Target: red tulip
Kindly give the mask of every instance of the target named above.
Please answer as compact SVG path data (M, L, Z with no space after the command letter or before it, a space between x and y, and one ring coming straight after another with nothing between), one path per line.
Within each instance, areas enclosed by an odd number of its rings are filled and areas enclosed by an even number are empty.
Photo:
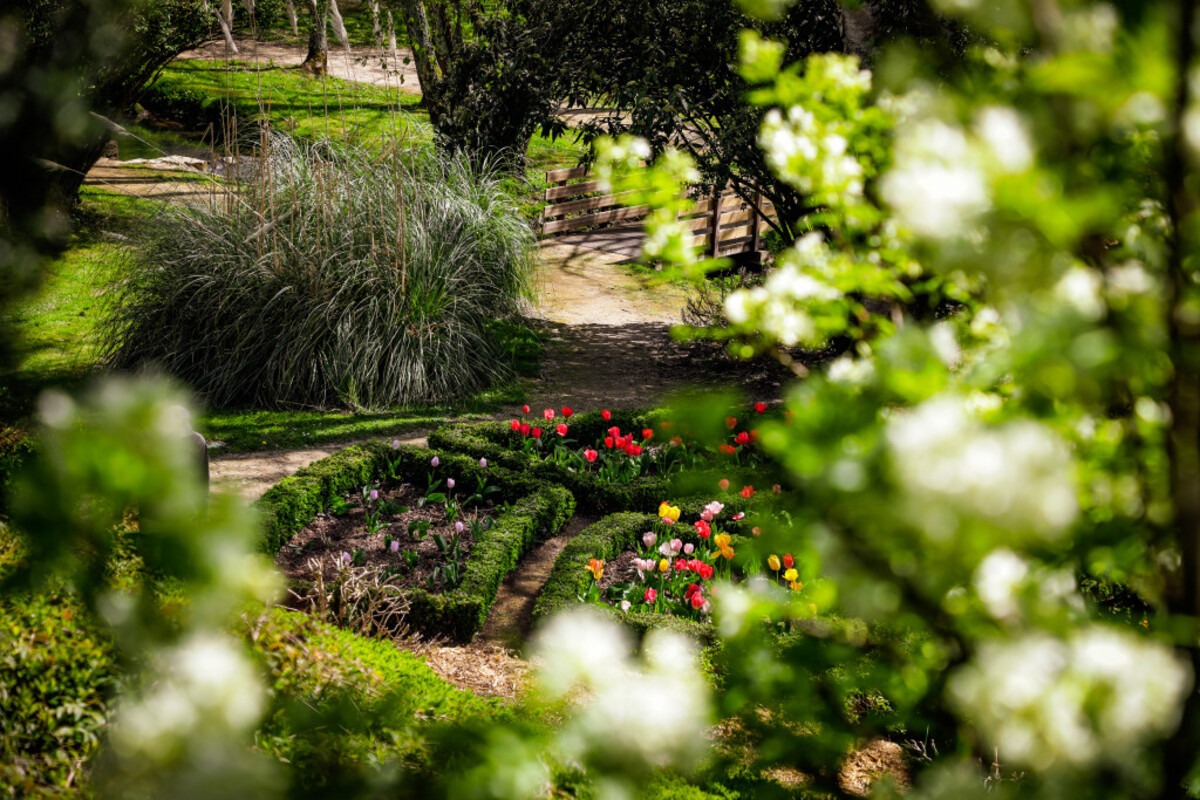
M740 495L744 498L748 499L754 495L756 489L751 485L745 485L740 492Z
M691 604L694 609L698 610L705 604L705 600L701 592L699 591L693 593L690 599Z
M621 437L620 428L617 426L612 426L607 431L608 435L615 437Z
M639 445L628 442L624 448L626 454L631 457L635 457L641 455L644 449Z
M683 441L681 437L675 436L668 441L671 446L678 446L682 445Z
M529 414L530 412L530 406L528 405L524 405L523 404L522 409L523 414Z
M557 434L561 437L566 435L568 431L568 426L564 423L558 423L556 426L556 430Z
M723 477L718 483L719 488L723 491L728 491L730 484L729 480Z
M526 423L521 423L519 427L519 431L523 437L529 437L531 430L531 426Z
M532 437L536 439L540 439L542 435L542 428L535 427L531 429L531 433Z
M521 424L520 420L515 419L510 422L510 427L512 431L516 432L520 430Z
M555 413L553 409L548 408L543 410L543 416L545 420L550 421L554 419Z
M704 520L699 520L694 523L694 527L698 534L703 538L708 538L711 534L711 527L710 523Z
M735 428L738 421L736 417L729 416L731 417L726 417L725 422L727 429L731 430Z
M612 416L609 410L606 409L601 411L602 420L606 421L610 421Z
M606 449L613 449L614 445L614 440L612 436L608 436L604 438L604 442Z
M642 432L642 439L647 442L653 438L654 432L651 428L644 428Z
M723 454L727 455L731 455L735 453L736 449L731 445L727 443L721 443L719 446L719 451Z
M708 580L713 578L715 571L712 565L705 563L701 563L698 572L703 579Z
M689 565L686 559L678 558L674 565L677 572L683 572L688 570Z
M574 414L573 410L569 407L564 407L561 409L561 413L564 418L569 418Z
M735 439L736 444L743 446L748 444L750 440L750 436L747 432L743 431L738 433Z
M653 588L647 588L645 591L643 596L644 600L647 604L651 604L655 603L657 596L657 591Z
M754 405L755 412L760 414L765 412L767 409L767 404L763 402L756 402Z
M791 569L794 565L795 561L793 555L789 553L784 555L782 561L785 569Z
M689 584L685 593L685 599L689 599L695 594L700 591L700 585L692 583L694 584Z
M585 460L589 463L595 462L598 457L598 451L591 449L585 449L584 454Z

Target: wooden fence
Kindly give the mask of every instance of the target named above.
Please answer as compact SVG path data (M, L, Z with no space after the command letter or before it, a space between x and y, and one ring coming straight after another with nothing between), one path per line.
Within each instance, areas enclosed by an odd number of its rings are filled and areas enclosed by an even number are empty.
M600 182L592 177L586 168L580 167L546 172L545 202L540 221L540 233L544 238L600 229L627 230L641 227L641 221L650 210L645 206L623 206L621 201L630 199L631 192L600 194ZM727 186L720 192L711 191L680 217L693 234L693 246L704 248L708 256L730 256L742 253L756 253L762 249L762 234L770 228L769 223ZM760 197L757 203L764 214L771 215L774 205Z

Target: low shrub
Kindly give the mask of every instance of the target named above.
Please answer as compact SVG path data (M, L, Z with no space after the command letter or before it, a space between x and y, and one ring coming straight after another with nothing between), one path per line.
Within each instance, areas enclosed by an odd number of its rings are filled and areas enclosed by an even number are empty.
M318 621L306 614L276 609L247 624L247 635L268 673L274 703L258 735L259 746L289 765L294 794L306 794L380 779L380 765L402 765L408 771L445 767L429 763L429 736L438 726L504 719L510 714L501 703L459 690L440 678L418 657L386 641L364 637Z
M488 332L493 319L517 315L529 289L534 238L495 176L474 169L464 157L440 155L430 149L405 150L394 144L380 155L326 142L305 144L278 135L271 138L260 169L236 196L223 202L166 209L148 224L131 277L114 301L103 331L109 366L125 369L153 365L185 382L213 405L296 406L380 408L438 402L464 397L510 375L496 337Z
M97 625L91 624L72 595L62 590L29 592L13 591L0 599L0 797L57 797L75 791L82 782L86 763L98 749L118 671L112 645ZM0 524L0 579L7 579L22 559L23 543L4 526Z

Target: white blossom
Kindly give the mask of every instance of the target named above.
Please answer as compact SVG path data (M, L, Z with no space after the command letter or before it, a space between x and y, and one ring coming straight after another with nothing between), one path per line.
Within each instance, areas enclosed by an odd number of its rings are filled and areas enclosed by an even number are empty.
M1001 168L1006 172L1015 173L1023 172L1032 166L1034 159L1033 146L1027 129L1019 114L1013 108L992 106L983 109L979 112L976 122L976 129L981 139L988 145Z
M888 422L886 434L896 481L905 493L912 522L933 539L944 539L956 532L957 524L970 519L987 520L1013 538L1056 539L1074 522L1078 512L1070 454L1062 441L1050 429L1028 419L990 428L968 416L962 398L943 396L926 402L908 412L894 415Z
M882 178L881 189L884 199L892 206L900 220L915 233L932 238L951 237L962 234L976 217L988 209L990 202L986 178L964 132L939 120L924 120L899 129L895 146L895 166Z
M1041 633L984 644L971 662L950 678L949 691L950 700L998 747L1001 759L1040 771L1061 766L1089 768L1103 761L1119 767L1130 763L1132 755L1146 743L1176 730L1184 698L1193 683L1190 668L1168 647L1127 632L1092 624L1063 640Z
M643 643L644 664L632 663L629 636L621 626L584 607L557 615L536 638L534 651L539 685L552 697L563 697L579 687L589 690L574 713L564 724L557 739L569 755L578 758L592 752L656 768L674 767L687 768L703 755L708 743L702 733L712 721L709 691L698 665L698 652L694 643L682 635L664 630L650 631Z

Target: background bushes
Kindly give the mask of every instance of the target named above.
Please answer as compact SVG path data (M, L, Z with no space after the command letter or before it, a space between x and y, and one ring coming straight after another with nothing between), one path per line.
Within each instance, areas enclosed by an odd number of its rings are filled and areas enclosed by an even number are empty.
M463 158L391 146L378 155L324 142L306 145L280 136L269 138L259 173L238 193L208 205L166 210L150 224L129 283L115 300L106 328L106 358L112 368L155 366L180 379L217 407L235 404L382 407L453 400L480 389L507 373L503 355L487 328L492 319L516 314L528 291L533 235L494 176L476 170Z

